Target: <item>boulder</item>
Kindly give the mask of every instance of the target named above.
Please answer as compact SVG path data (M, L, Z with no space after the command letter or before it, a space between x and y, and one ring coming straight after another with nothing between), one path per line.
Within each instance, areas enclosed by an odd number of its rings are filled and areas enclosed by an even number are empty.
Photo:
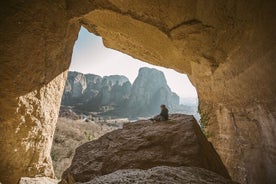
M163 122L153 122L146 120L125 124L123 128L106 134L98 139L84 144L77 148L76 152L70 167L63 173L62 179L62 183L87 182L99 176L105 175L121 169L149 169L158 166L171 166L175 167L182 166L189 166L203 168L207 169L227 178L230 178L227 171L218 155L201 131L199 126L193 116L178 114L170 115L170 120Z
M147 170L133 169L119 170L113 173L98 177L97 177L92 180L81 184L100 184L98 183L105 184L133 184L137 183L156 184L177 184L184 183L203 184L201 183L208 184L232 184L236 183L219 175L215 173L202 168L190 167L177 167L159 166Z

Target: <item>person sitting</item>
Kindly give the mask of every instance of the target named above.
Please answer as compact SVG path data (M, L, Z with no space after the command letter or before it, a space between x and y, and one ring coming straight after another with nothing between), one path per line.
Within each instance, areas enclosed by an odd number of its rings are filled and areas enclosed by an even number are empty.
M169 119L169 113L168 115L169 111L165 105L164 104L160 105L161 112L160 113L160 114L149 120L156 121L165 121Z

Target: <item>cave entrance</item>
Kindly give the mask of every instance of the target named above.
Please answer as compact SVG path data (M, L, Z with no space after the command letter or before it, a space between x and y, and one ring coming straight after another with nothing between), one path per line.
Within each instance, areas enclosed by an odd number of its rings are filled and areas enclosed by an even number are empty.
M198 110L198 97L196 89L191 83L187 75L179 73L173 70L149 64L128 55L112 49L106 48L103 44L102 38L89 32L82 26L74 47L72 59L62 99L51 155L56 176L60 178L62 173L70 164L76 147L84 143L98 138L108 132L122 127L123 123L143 119L147 119L159 113L160 109L160 104L165 104L169 109L171 113L180 113L192 115L199 121L200 117Z

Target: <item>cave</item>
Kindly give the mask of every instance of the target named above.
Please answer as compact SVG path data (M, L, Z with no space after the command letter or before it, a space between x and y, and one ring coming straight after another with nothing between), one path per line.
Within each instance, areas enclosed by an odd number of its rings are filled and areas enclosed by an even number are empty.
M0 183L15 183L23 176L43 176L54 177L50 155L51 146L62 93L71 59L74 44L81 25L93 33L102 37L105 46L122 52L149 63L170 68L182 73L186 73L197 90L199 98L201 116L206 117L206 123L209 139L216 149L228 170L233 180L243 183L276 183L276 157L275 133L276 101L275 68L276 47L275 40L276 23L275 2L256 0L232 1L178 0L173 2L168 0L156 1L85 0L81 2L74 0L57 1L53 0L43 1L30 1L15 0L1 2L0 40L1 66L0 78L1 82L0 115L1 124Z
M97 116L97 111L101 111L101 106L112 106L114 109L102 115L116 117L133 118L134 121L139 117L143 119L152 117L160 111L160 104L166 104L169 108L171 113L183 112L195 115L198 121L200 118L197 112L198 101L197 92L186 74L179 73L174 70L150 64L140 60L135 59L128 55L113 49L107 48L103 45L101 37L87 31L85 28L81 27L77 40L74 46L73 53L65 87L61 103L61 107L68 106L77 112L89 114ZM111 92L102 93L102 86L109 87L104 89ZM113 88L117 79L118 83L117 87ZM180 104L186 105L188 107L180 106ZM133 115L136 110L138 115ZM188 106L193 107L190 111ZM121 109L120 113L117 108ZM130 93L132 99L130 100Z
M160 113L160 104L166 104L169 110L170 114L182 114L193 115L200 124L200 117L198 111L198 100L196 90L185 74L181 74L173 70L160 67L135 59L128 55L105 47L102 42L102 38L85 30L82 26L78 34L78 38L74 45L73 53L62 98L51 151L51 155L55 176L56 178L61 179L62 173L70 166L77 147L87 142L98 139L111 131L122 129L125 124L139 120L147 120Z

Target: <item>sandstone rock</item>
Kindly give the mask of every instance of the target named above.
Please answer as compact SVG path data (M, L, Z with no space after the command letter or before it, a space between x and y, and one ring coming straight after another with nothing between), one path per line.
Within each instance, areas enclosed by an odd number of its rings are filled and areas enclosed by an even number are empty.
M100 184L98 183L107 184L140 184L144 183L149 184L177 184L184 183L203 184L201 183L208 184L233 184L236 183L219 175L215 173L202 168L192 167L178 167L158 166L160 167L155 167L147 170L131 169L120 170L113 173L98 177L88 182L83 183L81 184Z
M228 172L214 149L202 133L198 124L192 116L175 114L171 116L169 121L153 123L150 121L140 121L133 123L125 124L123 129L116 130L101 137L97 140L86 143L77 148L71 165L63 174L62 179L63 183L84 182L91 180L96 177L114 172L121 169L148 169L157 166L192 166L204 168L215 172L229 179Z
M1 131L0 138L0 176L2 183L16 183L20 177L40 175L52 176L50 150L55 124L58 114L60 101L75 42L81 25L96 34L102 36L105 45L150 63L174 69L183 73L187 73L198 91L202 111L209 119L207 128L210 135L209 139L214 145L234 179L242 183L276 183L276 148L275 144L276 96L275 74L276 64L275 24L276 16L276 1L249 0L237 1L215 0L211 1L197 0L165 0L159 1L138 0L111 0L105 1L99 0L91 1L87 0L53 1L33 1L13 0L11 1L1 1L0 42L0 97L0 127ZM22 131L15 131L20 127Z
M26 177L22 177L19 182L18 184L57 184L58 182L58 180L52 179L53 178L41 177L30 178Z

